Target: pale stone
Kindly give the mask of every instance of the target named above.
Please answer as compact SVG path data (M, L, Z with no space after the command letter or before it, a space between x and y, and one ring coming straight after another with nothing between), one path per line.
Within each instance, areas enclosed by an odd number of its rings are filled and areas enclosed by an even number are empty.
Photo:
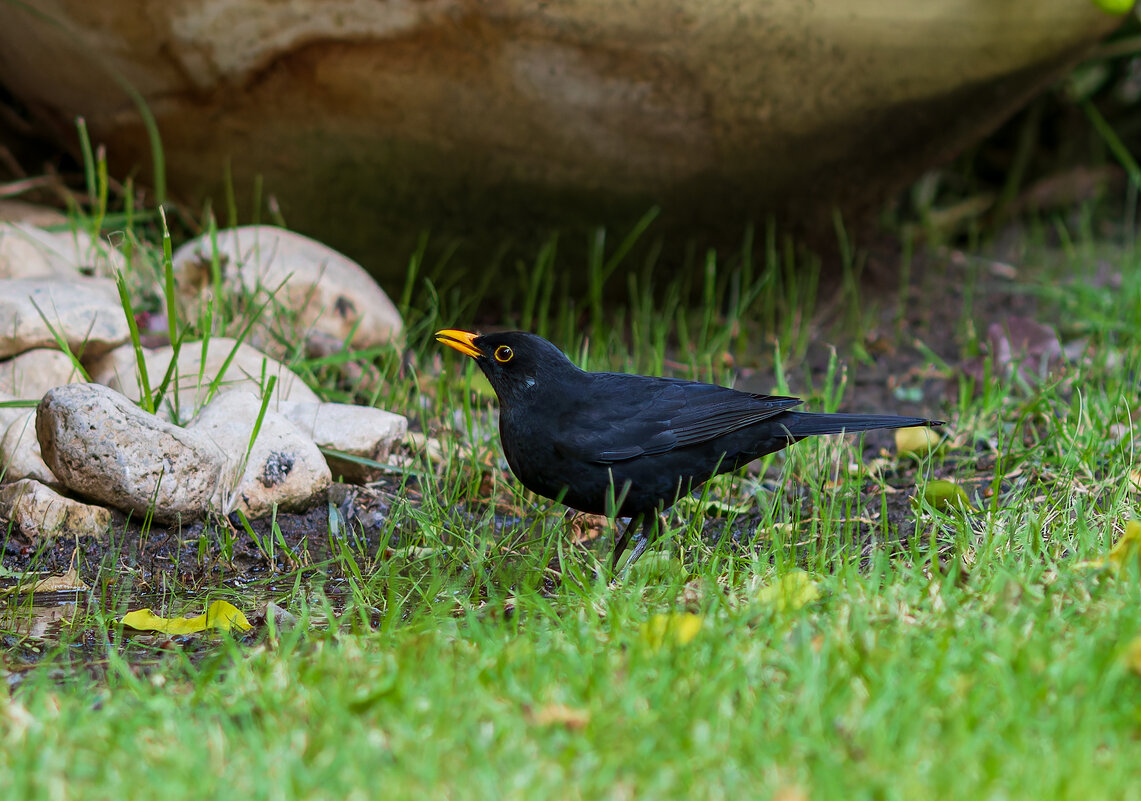
M0 432L4 431L27 411L29 407L15 406L6 406L2 404L17 403L21 403L25 400L1 391L0 390Z
M271 409L280 401L319 402L318 396L289 368L249 345L229 338L216 337L209 340L183 343L178 355L177 381L167 391L163 404L164 414L172 419L188 420L218 393L240 389L260 395L265 381L270 376L276 377ZM134 400L141 398L140 383L134 346L124 345L89 366L89 372L93 381L105 384ZM144 349L144 359L152 392L160 385L172 359L174 349L168 346L154 350ZM213 388L215 380L223 370L224 365L226 370Z
M318 404L288 402L281 405L281 412L317 443L322 448L382 463L386 462L394 446L402 441L408 430L408 421L404 416L372 407L333 403ZM384 470L333 456L326 455L332 474L352 483L365 483L378 479Z
M20 398L37 400L46 392L53 387L84 380L70 358L60 350L40 348L24 352L0 363L0 393Z
M153 508L154 518L164 523L202 516L212 509L225 462L224 454L209 438L166 422L140 409L120 393L99 384L73 384L52 389L44 396L37 411L36 429L45 462L66 488L79 495L141 516Z
M74 278L81 275L98 276L110 276L125 263L121 254L107 242L95 239L85 231L77 229L66 231L50 232L26 223L8 222L0 224L0 278L18 279L39 278Z
M368 348L389 342L400 337L404 324L394 304L374 280L359 264L317 241L282 228L262 225L241 227L216 232L217 253L209 235L203 235L177 249L172 260L180 289L189 300L191 316L197 317L204 302L213 296L212 258L219 259L224 291L248 293L252 306L273 297L259 318L257 331L258 343L278 353L302 340L312 340L316 348L327 348L329 342L349 342L352 348Z
M48 486L31 479L24 479L0 487L0 515L12 521L15 527L30 538L49 539L61 536L71 537L82 536L105 537L112 522L111 513L108 509L83 503L63 496Z
M9 425L0 440L0 480L8 482L24 479L33 479L48 486L58 487L63 486L43 460L36 432L35 422L36 410L28 409L19 418Z
M250 392L230 391L213 399L190 425L188 430L212 440L227 458L226 478L223 483L222 509L228 513L236 509L253 519L270 514L275 506L284 511L306 510L331 484L330 470L316 444L283 415L267 410L251 447L250 442L262 402Z
M54 208L34 204L14 199L0 199L0 221L19 223L40 227L55 226L63 226L69 223L68 216Z
M0 279L0 359L37 348L54 348L55 341L48 324L62 334L72 352L82 358L96 357L127 341L129 337L129 329L114 280L99 278L73 278L69 279Z

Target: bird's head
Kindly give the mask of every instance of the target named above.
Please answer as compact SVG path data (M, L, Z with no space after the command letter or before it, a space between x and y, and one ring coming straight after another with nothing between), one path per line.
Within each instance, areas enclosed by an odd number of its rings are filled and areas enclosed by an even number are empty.
M474 359L488 379L502 405L524 397L538 386L549 387L558 385L560 378L580 371L556 346L537 335L518 331L500 332L483 335L452 329L437 331L435 338L440 342Z

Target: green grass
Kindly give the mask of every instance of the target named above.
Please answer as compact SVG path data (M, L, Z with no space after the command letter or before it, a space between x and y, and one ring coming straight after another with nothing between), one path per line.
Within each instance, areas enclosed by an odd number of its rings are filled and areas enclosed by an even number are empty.
M822 601L784 613L752 600L747 577L728 589L708 576L689 602L705 619L695 640L654 648L639 631L650 610L677 608L683 584L596 585L548 599L532 592L515 596L509 619L496 598L482 611L427 610L363 633L352 627L287 635L251 648L226 648L192 668L171 659L143 674L112 658L105 681L57 685L43 669L21 686L3 716L0 788L13 798L101 796L194 798L291 797L546 798L721 797L1038 798L1137 797L1139 683L1119 655L1141 628L1137 575L1112 583L1047 567L1009 547L966 583L880 560L870 571L847 568L820 578Z
M268 529L213 523L200 531L118 530L103 559L79 564L93 589L48 636L27 634L33 601L14 597L0 614L8 699L0 704L0 796L17 798L697 798L1141 798L1141 679L1128 654L1141 629L1141 565L1116 574L1080 564L1104 556L1135 511L1137 375L1141 375L1141 265L1131 247L1115 250L1121 286L1090 281L1106 251L1080 222L1028 227L1027 248L1055 260L1003 290L1032 294L1066 341L1088 337L1087 354L1041 385L1009 378L993 363L978 385L956 368L985 341L985 300L996 288L979 267L945 280L940 263L920 277L921 246L907 242L902 284L876 297L859 283L862 257L845 232L840 304L819 312L820 269L771 229L747 232L736 256L694 252L691 270L667 285L654 280L655 246L644 264L621 264L652 218L633 231L611 244L595 233L584 297L567 297L556 239L543 247L512 289L496 288L506 322L544 332L588 367L661 372L729 382L744 368L765 370L774 390L801 393L818 409L853 409L856 380L876 364L861 335L876 326L918 365L934 364L939 386L894 376L951 421L951 444L918 465L866 451L852 438L803 443L748 475L710 481L704 497L721 501L724 517L687 505L669 518L669 536L621 584L599 578L610 535L588 547L570 544L560 507L524 493L500 467L491 396L471 363L432 344L433 330L470 323L489 294L462 289L418 250L402 298L411 355L390 348L365 355L380 381L365 391L337 383L347 357L294 361L328 396L407 410L440 447L435 458L416 450L386 485L386 512L370 535L331 504L319 530L299 539L275 518ZM172 639L124 632L116 620L142 604L164 615L194 614L220 596L248 611L270 599L301 617L292 631L261 624L242 641L208 636ZM126 235L134 263L120 282L125 307L173 293L165 228L141 219ZM173 338L246 329L257 304L222 301L204 321L167 319ZM931 479L960 481L977 509L946 513L912 500ZM160 539L194 553L194 571L145 571L136 557ZM770 596L793 571L805 571L818 597L782 605ZM938 342L922 342L930 312L963 303ZM648 633L659 617L701 622L693 639ZM806 353L822 343L838 343L821 372L806 370ZM628 274L626 303L602 305L610 282ZM264 567L257 576L235 567L245 541ZM169 376L146 392L161 396Z

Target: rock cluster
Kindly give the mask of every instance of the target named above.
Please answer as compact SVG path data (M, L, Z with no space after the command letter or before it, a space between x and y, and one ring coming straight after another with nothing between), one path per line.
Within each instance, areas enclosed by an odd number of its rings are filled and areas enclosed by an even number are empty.
M380 471L353 460L353 456L383 463L408 431L405 417L375 408L325 402L282 362L266 354L287 355L285 344L305 343L307 348L373 347L395 341L403 331L396 307L361 267L321 244L275 227L257 226L218 232L215 251L208 236L186 244L175 257L183 315L203 313L215 290L265 308L247 338L263 347L222 336L137 352L112 274L124 265L120 252L80 231L53 232L10 219L12 215L59 227L59 220L32 206L8 206L0 210L10 221L0 222L0 405L0 468L0 520L34 537L104 533L111 524L113 511L169 524L239 510L251 518L308 507L326 491L335 477L358 483L376 479ZM140 366L145 367L151 392L170 377L154 414L138 405L145 392Z

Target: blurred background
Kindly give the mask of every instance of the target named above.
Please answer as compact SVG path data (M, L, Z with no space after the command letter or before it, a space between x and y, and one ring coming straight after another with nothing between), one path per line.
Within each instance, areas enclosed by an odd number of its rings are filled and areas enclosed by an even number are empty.
M739 253L745 230L773 225L826 255L838 249L837 235L898 241L902 228L938 242L995 230L1019 213L1107 198L1119 204L1141 127L1141 30L1129 3L1086 0L849 0L824 4L789 0L654 0L644 3L435 0L423 2L220 0L7 2L0 2L0 189L5 197L61 206L85 199L84 148L104 149L113 191L141 210L170 202L189 236L212 214L219 224L277 222L318 239L361 262L390 292L399 289L414 253L422 269L459 286L513 281L520 258L529 263L554 234L560 234L560 269L575 283L598 229L652 253L654 271L691 271L706 248Z

